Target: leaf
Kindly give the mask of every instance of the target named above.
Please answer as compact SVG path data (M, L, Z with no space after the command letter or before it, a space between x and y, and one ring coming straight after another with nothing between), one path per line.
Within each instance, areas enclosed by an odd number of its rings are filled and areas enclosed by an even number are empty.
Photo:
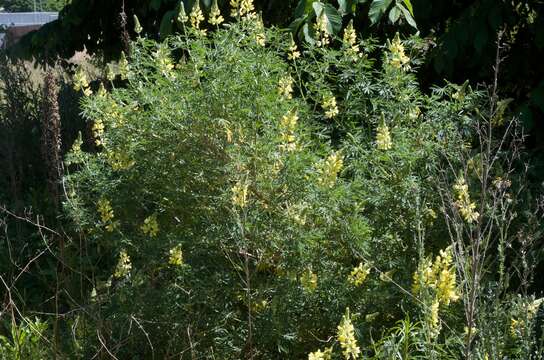
M401 4L397 4L397 5L403 13L404 17L404 18L410 26L417 30L417 24L408 9Z
M312 6L315 1L316 0L300 0L297 5L294 12L295 18L299 18L310 13L312 9Z
M342 15L344 15L348 13L351 6L350 6L351 1L347 0L338 0L339 6L339 10Z
M302 26L305 22L307 20L308 16L305 15L295 19L289 26L289 28L293 35L295 36L299 33Z
M392 8L389 13L389 19L392 24L395 24L398 20L400 16L402 13L401 9L398 6L398 4Z
M315 44L315 40L311 34L311 30L309 24L307 23L305 23L303 27L303 32L305 40L312 45Z
M176 11L174 10L170 10L165 13L161 21L161 22L159 30L159 34L161 38L162 39L171 34L172 34L173 30L173 26L174 20L176 16Z
M332 5L328 4L324 4L318 1L313 3L313 6L316 17L319 17L323 11L327 17L327 28L330 34L337 34L341 31L342 27L342 17L338 11Z
M412 17L414 16L413 7L410 0L403 0L404 3L412 16Z
M369 13L368 15L372 25L376 24L381 18L387 9L391 4L393 0L373 0L373 1L370 7Z

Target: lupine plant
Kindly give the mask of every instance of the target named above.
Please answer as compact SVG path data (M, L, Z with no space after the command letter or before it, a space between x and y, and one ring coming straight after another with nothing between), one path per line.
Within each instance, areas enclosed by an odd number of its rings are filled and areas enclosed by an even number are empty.
M459 358L465 337L474 342L474 331L466 329L461 303L466 300L466 272L461 269L458 242L453 242L445 219L444 168L466 150L488 100L484 93L451 85L422 94L416 79L420 44L416 37L402 41L398 35L382 46L371 39L359 39L350 22L339 37L327 28L323 13L317 16L312 40L301 44L285 32L265 27L249 1L234 2L232 14L221 14L217 6L206 20L197 1L190 10L181 6L175 24L182 32L160 43L139 37L119 63L108 65L100 84L93 88L82 71L77 73L74 84L83 95L82 111L93 133L91 141L76 140L66 160L66 212L85 241L85 260L75 266L90 279L88 309L77 330L85 335L82 353L120 358L297 359L363 359ZM479 217L464 177L459 177L449 193L455 200L454 212L469 223ZM529 337L529 328L513 326L516 336ZM516 302L504 302L514 314L527 296ZM520 352L517 359L536 351L533 343ZM205 20L217 28L212 32L202 30ZM484 351L472 358L489 359Z

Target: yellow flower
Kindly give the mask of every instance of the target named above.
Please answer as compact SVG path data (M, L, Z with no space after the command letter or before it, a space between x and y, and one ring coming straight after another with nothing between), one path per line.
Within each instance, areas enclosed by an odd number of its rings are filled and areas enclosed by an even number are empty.
M183 24L187 22L189 19L186 13L183 0L182 2L181 0L179 5L180 7L178 14L178 16L177 18L178 22Z
M231 8L232 6L231 13L231 17L235 17L239 16L245 19L249 19L256 16L254 12L253 14L254 8L253 0L231 0L230 2Z
M406 71L410 69L410 64L409 66L410 59L405 53L404 47L401 42L398 33L397 33L395 37L388 47L390 52L389 57L389 64L396 68L401 70Z
M83 69L80 66L74 75L73 82L73 87L75 91L83 90L89 86L89 83L86 74Z
M202 11L199 4L200 0L196 0L190 13L189 18L190 23L193 28L198 30L200 27L200 23L205 19Z
M287 99L291 99L292 98L293 86L294 81L291 76L288 76L280 78L278 85L278 94L282 96Z
M150 237L154 237L158 234L159 230L159 226L156 215L154 214L145 219L143 224L142 224L140 228L143 233L150 236Z
M289 48L288 60L294 60L300 57L300 55L301 55L293 38L291 36L291 42Z
M233 134L232 130L228 127L227 126L225 130L226 134L226 139L228 143L232 143L233 139Z
M294 150L296 147L296 143L295 132L297 124L298 118L297 112L295 110L291 110L290 112L282 117L280 124L282 132L281 133L281 139L283 143L282 146L288 151Z
M215 26L219 25L224 22L224 19L220 12L220 10L217 3L217 0L214 0L211 8L208 21L211 25L215 25Z
M336 182L339 173L343 167L343 159L342 155L338 152L334 152L318 167L318 172L320 175L318 182L321 186L328 187L333 187Z
M360 56L359 52L360 52L359 46L357 43L357 35L355 30L353 26L353 21L352 19L344 31L343 38L343 44L347 54L354 61Z
M421 111L419 107L417 106L413 108L412 108L409 113L409 118L412 120L416 120L419 116L421 113Z
M345 28L343 36L343 40L344 44L350 47L356 44L357 38L357 36L355 30L353 26L353 20L351 20L346 28Z
M139 35L142 32L143 28L142 28L138 18L135 14L133 17L134 21L134 29L135 33Z
M243 183L239 181L231 188L232 194L232 203L236 206L242 208L246 207L247 203L248 191L248 185L247 183Z
M520 324L520 322L516 319L512 318L510 321L510 332L513 337L516 337L517 335Z
M132 267L131 261L129 256L125 250L122 250L120 253L117 265L114 273L114 277L117 278L122 278L128 275L129 275L130 271L131 271Z
M128 79L129 75L129 70L130 70L128 61L124 52L122 50L118 65L119 73L122 80L124 80Z
M91 128L95 140L95 144L98 146L103 145L102 136L103 138L104 130L104 125L101 119L96 119L93 124L92 128Z
M255 39L257 44L262 47L265 47L266 43L266 36L264 32L260 32L255 34Z
M116 73L115 75L115 70L113 64L109 63L106 68L106 76L107 80L112 81L115 79Z
M183 253L180 245L178 245L173 248L169 250L169 260L168 262L170 265L179 266L183 265Z
M330 35L328 27L328 18L324 10L322 10L320 15L317 18L315 27L317 31L316 36L317 39L316 44L318 47L327 46L330 42Z
M366 279L370 272L370 268L368 265L364 264L361 262L358 266L353 269L348 277L348 282L352 284L357 287L362 285Z
M378 150L385 150L383 151L390 150L392 147L392 141L389 129L387 125L383 124L378 126L377 130L376 141L376 145Z
M471 223L478 220L480 214L476 211L476 204L471 202L470 197L468 186L465 181L464 177L459 177L453 187L457 197L455 204L458 209L461 216L466 222Z
M129 156L126 152L120 152L108 151L106 154L108 162L114 171L126 170L132 167L136 163Z
M99 86L99 88L97 92L97 96L99 97L103 97L107 96L107 92L102 82L101 82Z
M354 327L349 316L349 308L348 310L348 314L344 315L340 324L337 328L338 329L337 336L341 346L343 350L343 354L345 359L357 359L361 351L359 347L355 338L354 331Z
M339 111L335 97L331 95L332 96L326 97L323 100L322 107L325 111L325 117L329 119L333 118L339 114Z
M418 269L414 274L413 293L419 295L422 286L432 290L436 301L447 306L452 302L459 300L459 296L457 292L456 273L453 261L452 248L448 247L437 255L433 264L429 259L426 259L419 264Z
M440 329L439 326L439 306L440 304L438 300L434 300L432 304L430 310L430 314L429 321L430 319L430 324L429 324L432 330L434 335L438 335Z
M114 219L114 214L110 201L104 198L100 198L97 204L97 210L103 223L107 223Z
M84 91L83 92L84 96L88 96L87 97L92 95L92 90L90 88L86 88L82 90Z
M309 354L308 355L308 360L330 360L332 357L332 347L328 347L330 348L326 348L324 352L320 351L322 350L318 350Z
M170 57L168 48L164 46L160 46L154 54L155 59L159 69L162 75L166 77L172 77L172 70L174 69L174 65Z
M253 303L252 304L252 309L256 312L260 312L266 309L268 305L268 301L263 299L264 300L257 301Z
M316 274L314 273L309 269L303 273L300 279L303 289L308 292L312 292L316 290L318 282L318 278Z

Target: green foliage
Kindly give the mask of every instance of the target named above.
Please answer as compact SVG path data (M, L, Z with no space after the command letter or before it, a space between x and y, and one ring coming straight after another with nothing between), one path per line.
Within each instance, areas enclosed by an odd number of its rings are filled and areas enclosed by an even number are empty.
M39 360L46 359L51 355L44 344L44 336L47 329L47 324L42 322L38 319L34 320L25 319L18 324L14 322L10 323L8 327L11 336L7 337L0 334L0 359L16 360L33 359Z
M373 40L343 43L332 36L333 48L308 44L301 59L286 61L294 51L289 35L261 27L256 19L245 20L214 32L209 39L190 27L187 35L171 37L161 44L140 38L134 45L124 87L84 99L83 112L94 131L96 152L84 153L76 146L67 159L70 169L66 209L92 245L90 254L96 281L92 305L105 317L87 320L113 342L121 341L128 324L139 322L143 332L130 334L130 346L119 348L116 356L137 353L166 357L187 347L205 357L217 352L224 358L238 358L251 353L262 358L301 357L319 347L316 339L326 339L336 327L345 308L350 308L366 354L372 332L383 332L415 304L401 290L410 288L418 250L414 232L423 229L437 237L427 240L436 247L445 246L433 215L440 202L435 186L437 170L444 156L454 156L464 140L463 127L474 118L480 94L470 93L458 102L440 94L422 95L408 64L398 62L397 56L413 55L407 62L417 64L417 52L411 53L396 39L383 52L383 58L373 60L365 55L378 49ZM354 283L358 264L370 272ZM88 352L95 353L101 344L89 344ZM256 40L266 38L265 48ZM184 261L171 260L174 253Z
M0 8L7 12L22 12L45 11L59 11L67 4L66 0L4 0L0 2Z

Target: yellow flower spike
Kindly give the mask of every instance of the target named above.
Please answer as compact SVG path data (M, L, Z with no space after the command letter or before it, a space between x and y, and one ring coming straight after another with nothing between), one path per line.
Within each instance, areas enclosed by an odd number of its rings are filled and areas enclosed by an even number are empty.
M395 37L389 46L389 64L394 67L403 71L408 71L410 68L410 57L406 56L404 47L400 40L398 32Z
M286 76L281 78L280 79L278 85L278 94L282 96L287 99L292 99L293 87L294 80L293 80L291 76Z
M117 265L114 273L114 277L117 278L121 278L125 277L129 275L132 268L131 260L129 256L126 251L127 250L122 250L120 253Z
M189 19L189 18L186 13L183 0L181 0L179 6L179 10L178 14L177 19L178 22L183 24L187 22Z
M317 288L318 282L318 278L316 274L314 273L309 269L303 273L300 279L301 284L303 288L306 292L312 292L316 290Z
M136 161L132 160L126 152L120 152L108 151L106 154L108 162L114 171L126 170L134 166L135 162Z
M323 100L322 107L325 111L325 116L327 119L331 119L338 115L339 111L335 97L331 95L332 96L325 97Z
M114 214L110 201L104 198L100 198L97 204L97 210L100 216L102 222L105 223L109 222L114 219Z
M253 12L254 8L253 0L230 0L231 12L231 16L234 17L240 16L242 18L246 20L254 17L257 15Z
M107 96L107 92L102 82L101 82L99 86L99 88L96 95L103 98L103 97Z
M87 97L92 95L92 90L89 88L85 88L83 91L84 96L86 96Z
M122 50L118 64L119 74L122 80L124 80L128 79L129 75L129 69L130 69L128 61L124 52Z
M96 119L93 124L93 125L91 129L95 140L95 144L98 146L103 145L102 137L103 137L105 127L101 119Z
M234 205L241 208L245 208L247 205L248 189L248 185L247 183L243 183L239 181L231 188L232 194L232 201L233 205Z
M345 46L351 47L356 44L357 38L357 36L355 30L353 26L353 20L351 20L346 28L345 28L343 36L343 41Z
M283 116L280 123L282 144L281 147L286 149L287 151L291 151L296 149L296 143L295 132L297 124L298 118L297 112L295 110L291 110L289 113Z
M115 72L113 65L114 64L108 63L106 69L106 76L107 80L112 81L114 80L116 75Z
M179 266L183 265L183 253L180 245L178 245L173 248L169 250L169 258L168 263L171 265L175 266Z
M326 187L332 187L335 185L338 175L343 167L343 158L340 152L333 152L324 162L319 165L318 170L319 175L318 182L321 186Z
M417 106L413 108L412 108L409 113L409 117L411 120L415 120L420 116L421 112L420 108Z
M429 320L432 331L435 336L439 334L440 330L439 315L439 306L440 304L438 300L434 300L432 304L430 310L430 315Z
M200 0L196 0L194 4L190 14L189 16L189 20L191 25L194 29L199 30L200 28L200 23L205 20L203 13L200 7ZM205 30L202 30L203 34L205 33Z
M320 351L322 350L318 350L314 352L308 354L308 360L330 360L332 357L332 347L328 347L330 348L326 348L324 352Z
M361 262L358 266L354 268L348 277L348 282L353 285L357 287L361 286L363 284L370 272L370 268L368 265L364 264Z
M289 48L288 59L290 60L294 60L298 59L301 55L294 40L292 36L291 35L291 40Z
M211 25L217 26L224 22L224 19L220 12L219 6L218 5L217 0L214 0L212 4L208 21Z
M457 199L455 204L462 218L469 224L474 222L478 220L480 214L476 211L476 204L470 200L470 196L468 186L465 181L464 177L459 177L453 187L456 194Z
M159 226L156 215L154 214L145 219L143 224L142 224L140 228L143 233L150 236L150 237L154 237L158 234L159 230Z
M155 59L159 69L162 75L169 78L173 76L172 72L174 68L173 62L170 56L168 48L164 46L160 46L154 54Z
M327 46L330 42L330 35L328 27L328 17L323 9L320 14L317 18L315 27L317 31L316 34L317 39L316 44L318 47Z
M392 141L389 129L387 125L383 124L378 126L377 130L376 139L376 145L378 150L385 150L383 151L390 150L392 147Z
M353 26L353 21L352 19L344 31L343 38L343 45L346 52L349 57L354 61L361 56L359 46L357 43L357 35L355 30Z
M84 90L88 88L89 84L86 73L85 72L82 67L79 67L75 74L74 73L73 82L73 87L75 91Z
M343 349L342 353L343 353L345 359L357 359L359 356L361 351L357 343L354 332L354 327L351 321L349 314L349 308L346 315L344 315L340 324L337 328L337 337L341 347Z
M137 16L135 15L133 16L134 22L134 29L135 33L139 35L142 31L143 29L141 25Z

